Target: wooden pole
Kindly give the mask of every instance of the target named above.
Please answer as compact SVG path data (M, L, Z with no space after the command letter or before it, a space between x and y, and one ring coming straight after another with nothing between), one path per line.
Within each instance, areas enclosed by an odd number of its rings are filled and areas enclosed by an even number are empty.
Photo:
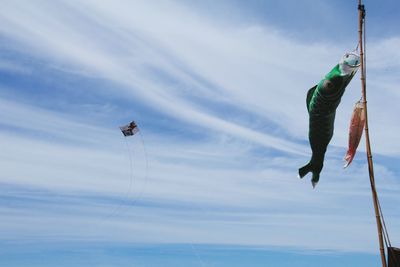
M359 0L358 11L359 9L359 42L361 66L361 77L362 95L364 107L365 121L365 132L366 146L368 165L369 174L372 194L377 226L381 259L382 263L382 267L386 267L386 260L383 241L382 228L381 218L379 209L378 204L378 197L377 192L375 186L375 182L373 165L372 154L370 143L368 123L367 108L366 88L365 73L365 69L363 39L363 29L365 14L365 10L361 0Z

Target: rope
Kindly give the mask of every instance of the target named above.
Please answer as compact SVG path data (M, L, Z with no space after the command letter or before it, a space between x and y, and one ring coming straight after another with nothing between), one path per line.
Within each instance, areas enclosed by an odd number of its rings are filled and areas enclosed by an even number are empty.
M131 204L133 205L138 201L140 200L147 186L148 178L148 156L147 151L144 140L143 136L139 130L139 134L143 149L145 158L145 164L144 185L141 190L137 196L133 201Z
M383 230L385 239L387 239L387 244L388 242L387 246L391 247L391 244L389 236L386 225L382 211L379 199L378 200L378 205L382 220L383 226Z
M132 206L136 204L141 198L147 186L148 178L148 157L146 148L143 137L139 130L138 134L140 138L143 149L145 162L144 185L141 190L133 200L131 200L132 194L132 189L135 183L135 178L133 170L134 168L134 164L133 155L134 151L129 144L127 137L124 137L125 144L125 148L127 152L129 161L129 184L128 189L125 193L120 204L111 211L108 215L103 218L102 223L103 223L123 212L128 206ZM132 138L131 136L128 138Z
M131 150L128 142L126 137L124 137L125 145L125 150L127 151L129 162L129 184L128 189L125 193L123 198L121 199L127 199L122 202L109 213L103 220L103 223L107 221L111 218L116 216L123 210L122 207L127 200L129 200L130 195L132 187L134 183L133 166L133 161L132 150Z
M364 70L363 68L364 74L363 72L364 78L364 85L366 89L367 76L366 75L367 65L366 56L367 52L366 41L366 23L365 14L365 10L363 7L363 49L363 54L364 60L363 58L364 66ZM366 99L365 100L366 102Z
M373 194L376 196L376 200L378 208L381 227L381 229L383 236L384 241L386 248L392 247L384 217L383 213L378 196L373 176L370 176L371 190L372 188ZM359 9L362 11L363 37L362 44L364 48L363 55L363 59L364 67L362 71L364 72L362 72L364 79L364 86L366 89L366 33L366 25L365 12L364 5L359 5ZM396 266L398 266L398 261L395 255L392 254L389 256L391 260L392 259ZM364 101L366 106L366 96L363 94ZM356 46L356 50L361 46L360 43ZM372 154L371 156L371 162L372 160Z
M392 247L391 243L384 218L382 211L382 210L379 199L378 200L378 205L381 216L383 227L382 226L383 230L385 244L387 249L390 247ZM395 265L395 266L399 266L400 263L397 258L393 253L389 254L388 252L388 257L390 257Z
M367 74L366 72L367 66L367 62L366 57L367 53L366 40L366 26L365 11L364 9L363 24L363 35L364 59L364 82L366 87ZM386 246L386 247L391 246L391 244L390 240L385 221L384 217L380 203L379 198L377 198L378 205L379 211L381 217L382 225L382 230L384 235ZM374 185L373 189L377 195L376 187L375 186L375 182Z
M382 225L382 215L378 203L378 194L376 190L373 166L372 154L370 144L369 134L368 117L367 110L366 87L366 69L365 65L366 59L366 54L363 50L363 45L364 47L366 43L365 26L365 9L363 4L361 0L359 0L358 11L359 9L359 41L361 61L361 80L362 94L364 102L365 124L365 133L367 154L368 164L369 177L371 188L373 200L376 219L379 240L379 244L382 266L385 267L387 266L384 247L384 242L387 243L382 239L385 239L384 234L385 229Z
M359 49L359 44L358 42L356 47L352 52L360 54L358 53Z
M145 159L145 166L144 181L144 185L141 190L134 199L131 200L131 193L132 187L134 183L133 174L133 162L132 155L131 151L134 151L130 147L127 141L127 139L125 136L125 140L128 150L128 151L130 162L130 182L128 190L126 194L126 198L125 203L126 203L130 202L130 206L135 205L141 198L147 186L148 176L148 157L146 148L143 136L139 130L138 135L140 136L140 140L142 145ZM122 206L121 204L120 207Z

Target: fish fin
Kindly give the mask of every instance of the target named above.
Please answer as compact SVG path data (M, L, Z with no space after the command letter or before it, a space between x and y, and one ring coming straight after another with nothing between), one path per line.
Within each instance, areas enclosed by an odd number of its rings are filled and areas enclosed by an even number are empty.
M311 163L308 163L308 164L302 167L298 170L298 174L299 178L302 178L313 169L310 168L312 168Z
M351 163L354 157L354 153L348 152L347 151L345 158L344 157L345 163L343 167L343 168L347 168Z
M314 173L313 171L313 175L311 181L313 187L314 189L317 184L319 180L320 175L318 174L320 173Z
M317 85L315 85L315 86L309 89L307 94L306 103L308 112L309 110L309 105L311 101L313 95L317 87Z

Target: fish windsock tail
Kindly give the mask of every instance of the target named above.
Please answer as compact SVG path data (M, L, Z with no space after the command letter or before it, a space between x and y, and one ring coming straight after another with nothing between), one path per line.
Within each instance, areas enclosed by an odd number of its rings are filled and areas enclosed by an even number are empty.
M312 186L314 189L317 184L319 180L320 175L318 174L320 173L313 173L312 179L311 180Z
M320 176L320 172L322 168L322 166L318 167L318 168L310 162L306 165L302 167L297 171L299 172L298 174L299 178L302 178L310 172L312 172L312 177L311 182L314 189L319 180Z
M300 168L299 167L298 173L298 177L301 178L302 178L311 171L312 171L312 168L311 163L308 163L308 164Z
M353 159L355 155L355 151L352 151L348 150L344 158L345 163L343 167L343 168L347 168L349 166Z

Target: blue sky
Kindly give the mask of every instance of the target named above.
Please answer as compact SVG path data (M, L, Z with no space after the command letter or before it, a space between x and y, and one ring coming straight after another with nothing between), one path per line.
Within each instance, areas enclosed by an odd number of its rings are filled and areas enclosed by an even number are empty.
M357 41L357 1L201 1L88 1L4 1L0 13L0 215L0 266L200 266L375 266L379 264L378 245L363 141L352 165L343 171L343 157L346 151L348 127L353 105L360 97L360 83L358 74L348 87L337 112L334 136L328 150L320 182L313 190L309 178L297 179L297 169L309 160L310 152L307 139L308 121L305 100L307 90L318 82L338 61L343 53L355 49ZM400 33L397 1L365 1L367 12L367 78L370 127L377 185L384 214L393 245L399 246L400 234L400 182L399 110ZM138 123L142 134L125 140L117 128L133 119Z

